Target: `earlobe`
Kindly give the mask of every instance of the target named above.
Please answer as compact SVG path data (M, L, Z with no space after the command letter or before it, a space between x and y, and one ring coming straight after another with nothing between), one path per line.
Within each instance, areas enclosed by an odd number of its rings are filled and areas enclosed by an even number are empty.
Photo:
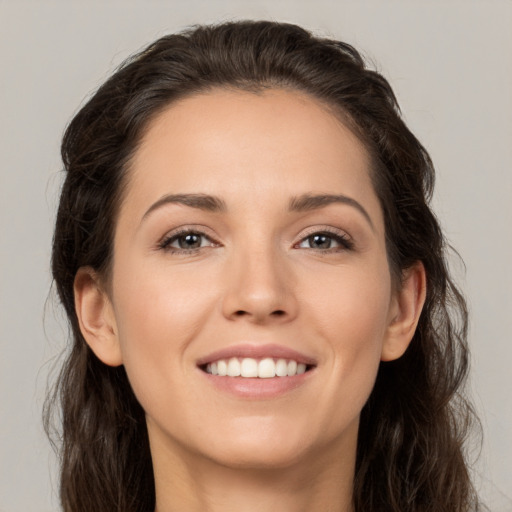
M118 366L122 364L122 358L113 309L110 300L100 284L98 276L91 267L81 267L76 273L74 285L75 308L82 334L86 342L98 358L104 363L110 366Z
M397 290L394 299L393 309L383 345L381 357L381 361L389 361L397 359L402 356L408 347L412 339L416 329L426 297L426 274L424 266L421 262L417 262L412 266L404 271L401 288Z

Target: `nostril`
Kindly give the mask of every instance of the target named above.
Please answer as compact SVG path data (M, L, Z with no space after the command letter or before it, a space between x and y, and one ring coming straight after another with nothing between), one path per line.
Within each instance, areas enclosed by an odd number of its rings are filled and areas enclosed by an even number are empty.
M269 316L274 317L281 317L286 315L286 312L283 310L276 310L271 312ZM243 310L238 310L234 312L234 316L237 317L241 317L247 315L253 316L250 312ZM253 315L256 316L260 316L257 314Z

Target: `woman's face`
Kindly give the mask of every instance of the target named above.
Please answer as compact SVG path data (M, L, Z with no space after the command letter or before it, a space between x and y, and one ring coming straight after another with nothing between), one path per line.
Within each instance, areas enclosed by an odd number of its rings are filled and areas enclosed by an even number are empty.
M386 254L382 212L369 175L369 159L360 141L317 101L303 94L275 89L261 94L216 90L175 103L153 120L134 158L115 234L111 297L114 334L134 392L146 412L151 445L161 452L179 453L240 467L284 467L319 453L354 453L360 412L369 395L388 342L388 328L397 312ZM246 376L213 375L225 371Z

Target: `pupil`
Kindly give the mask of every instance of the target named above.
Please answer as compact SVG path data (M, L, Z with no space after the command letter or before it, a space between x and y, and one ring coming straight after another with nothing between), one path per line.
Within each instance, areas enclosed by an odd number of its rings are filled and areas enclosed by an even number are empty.
M180 238L179 242L180 248L190 249L191 248L196 248L200 246L200 236L195 234L189 234Z
M311 237L310 238L310 244L317 248L330 248L331 243L330 237L329 237L325 235L315 235Z

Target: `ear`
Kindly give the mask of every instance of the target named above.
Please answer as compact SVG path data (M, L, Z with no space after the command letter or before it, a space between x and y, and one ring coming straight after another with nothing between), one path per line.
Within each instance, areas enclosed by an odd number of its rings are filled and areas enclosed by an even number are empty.
M390 310L390 319L383 345L381 356L381 361L389 361L397 359L403 355L413 338L426 297L426 271L421 261L402 272L402 281L400 289L396 290L392 302Z
M122 359L115 318L111 302L101 285L97 274L91 267L80 267L76 274L74 284L75 308L79 323L80 329L85 340L97 357L105 364L111 366L118 366L122 364Z

